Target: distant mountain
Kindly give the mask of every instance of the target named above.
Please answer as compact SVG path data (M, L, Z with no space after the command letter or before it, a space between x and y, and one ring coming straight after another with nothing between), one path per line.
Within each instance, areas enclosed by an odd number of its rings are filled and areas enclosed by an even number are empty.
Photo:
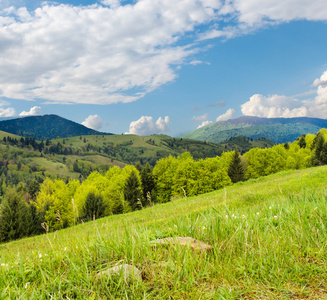
M51 139L59 137L64 138L83 135L112 135L108 133L103 133L86 127L82 125L72 121L66 119L56 115L45 115L43 116L31 116L7 120L0 120L0 130L10 133L26 137L34 137L38 140L47 139Z
M242 116L242 117L225 121L221 121L203 127L183 135L182 138L185 138L217 143L227 140L232 137L239 136L244 136L253 139L266 138L276 143L292 142L303 133L307 134L310 133L315 134L322 128L327 128L327 120L323 119L302 117L298 118L263 118L247 116Z

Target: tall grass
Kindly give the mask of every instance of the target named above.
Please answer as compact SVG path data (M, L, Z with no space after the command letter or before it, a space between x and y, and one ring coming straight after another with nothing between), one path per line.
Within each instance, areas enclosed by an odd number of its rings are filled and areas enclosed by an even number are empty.
M51 234L0 245L0 299L241 299L323 299L327 297L326 281L327 283L327 223L327 167L295 171L290 171L235 185L226 189L197 197L181 199L167 204L154 206L138 212L98 220ZM149 241L168 236L191 236L215 247L211 252L199 252L180 246L152 246ZM97 272L120 263L132 264L142 271L143 281L126 284L122 276L114 277L98 277Z

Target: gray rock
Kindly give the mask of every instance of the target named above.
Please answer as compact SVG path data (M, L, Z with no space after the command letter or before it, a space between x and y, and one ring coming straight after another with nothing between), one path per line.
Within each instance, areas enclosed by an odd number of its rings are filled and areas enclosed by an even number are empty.
M111 277L112 276L118 275L118 276L122 274L126 283L129 283L134 280L141 281L142 281L142 278L141 271L135 267L131 265L125 264L121 264L109 269L105 270L102 271L97 274L98 277L105 276Z
M156 246L161 244L166 245L171 245L176 246L174 245L178 244L182 246L187 246L193 249L194 250L198 250L207 251L213 249L213 247L201 241L195 239L191 237L169 237L167 238L159 239L150 242L150 245Z

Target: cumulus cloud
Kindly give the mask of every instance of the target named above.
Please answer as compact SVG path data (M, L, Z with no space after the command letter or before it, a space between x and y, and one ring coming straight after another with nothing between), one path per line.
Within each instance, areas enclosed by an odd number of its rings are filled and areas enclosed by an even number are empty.
M24 8L7 8L0 11L0 92L3 97L26 100L40 99L49 103L81 103L100 104L125 103L137 100L149 92L177 78L176 70L188 60L196 61L191 57L200 50L193 42L196 38L194 34L195 29L216 19L220 1L216 0L180 0L176 6L176 0L139 0L132 4L123 5L117 0L103 0L96 4L87 6L57 5L46 1L38 8L31 12ZM185 36L190 36L190 44L185 45Z
M15 109L13 108L4 108L0 107L0 117L11 117L15 115Z
M197 116L193 116L192 121L202 121L202 122L207 120L208 118L208 114L202 114L204 115Z
M0 92L3 97L24 100L40 99L48 103L78 103L101 104L124 103L135 101L151 91L177 78L177 70L187 62L196 66L202 62L194 56L202 49L198 41L216 38L229 38L248 33L268 25L298 20L327 21L327 6L325 0L278 1L272 0L232 0L226 1L212 0L137 0L125 5L119 0L99 0L97 4L86 6L75 6L46 1L33 11L29 11L24 7L20 7L23 1L0 0ZM209 31L205 30L207 24L211 24Z
M96 130L100 130L102 128L103 124L103 122L100 116L96 115L90 115L82 122L82 126L83 125L89 128Z
M218 117L217 116L216 122L222 121L226 121L230 119L234 116L235 112L235 110L233 109L228 109L226 112Z
M154 124L154 119L150 116L142 116L139 120L131 122L130 125L128 134L144 135L148 135L160 133L165 132L169 130L169 123L170 119L167 115L163 120L160 116L158 119Z
M205 126L214 123L211 121L204 121L196 128L198 129Z
M31 108L28 112L24 111L19 114L19 116L34 116L39 115L43 112L42 111L41 107L37 106L35 106Z
M272 118L281 117L289 118L294 117L306 117L327 118L327 71L322 74L322 76L314 81L313 85L317 87L315 98L310 100L299 100L295 98L282 95L275 95L267 97L259 94L256 94L251 97L249 101L240 106L243 114L252 116Z

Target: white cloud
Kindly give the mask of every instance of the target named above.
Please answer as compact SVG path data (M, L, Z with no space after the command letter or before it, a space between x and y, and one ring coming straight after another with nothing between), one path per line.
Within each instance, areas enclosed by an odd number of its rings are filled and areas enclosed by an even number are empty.
M34 116L39 115L43 112L42 111L41 107L37 106L35 106L31 108L30 111L26 112L26 111L21 112L19 115L20 116Z
M320 78L315 80L313 84L317 89L315 98L311 100L299 100L293 97L275 95L267 97L259 94L253 95L248 102L244 103L241 107L242 113L246 115L271 118L282 117L288 118L295 117L306 117L327 118L327 71L322 74Z
M193 116L192 121L200 121L202 122L207 120L208 118L208 114L202 114L204 115L197 116Z
M168 116L166 116L163 120L160 116L156 122L156 126L157 132L165 132L169 130L169 122L170 120Z
M109 6L113 8L116 8L120 6L120 0L103 0L100 2L104 5Z
M100 130L102 128L103 124L102 118L97 115L90 115L82 122L82 126L83 125L89 128L96 130Z
M198 129L205 126L214 123L211 121L204 121L196 128Z
M286 0L282 1L268 0L227 0L229 1L224 1L218 12L220 23L218 22L210 29L208 31L199 33L199 40L205 40L217 38L232 38L243 34L247 34L265 26L278 24L298 20L321 21L327 21L327 6L325 0ZM231 23L231 19L234 24L232 26ZM228 23L224 26L224 22Z
M226 121L230 119L234 116L235 112L235 110L233 109L229 109L226 111L227 112L223 114L218 117L217 116L216 122L222 121Z
M6 109L1 107L0 110L0 117L11 117L15 115L15 111L14 108L6 108Z
M46 2L32 12L21 6L22 0L0 0L0 94L7 98L27 100L39 99L48 103L79 103L100 104L125 103L135 101L151 91L177 78L177 70L188 61L194 66L202 63L194 55L202 50L197 41L216 38L230 38L251 32L268 25L299 20L327 21L327 6L325 0L286 0L282 1L268 0L178 0L137 0L130 4L123 5L121 0L99 0L97 4L87 6L57 5L54 1ZM208 32L204 30L206 24L211 24Z
M150 116L142 116L139 120L131 122L130 125L128 134L144 135L148 135L160 133L165 132L169 130L169 123L170 119L167 115L163 120L160 116L158 119L154 124L154 119Z
M108 104L135 101L149 92L177 78L176 70L196 53L201 50L194 45L195 37L193 33L196 27L216 19L220 0L179 0L177 4L175 0L139 0L133 4L123 5L117 0L103 0L101 4L87 6L57 5L47 2L34 11L29 11L25 8L12 8L0 11L0 92L3 97L26 100L39 99L49 103L75 103ZM178 42L187 35L190 37L190 44L181 46Z

